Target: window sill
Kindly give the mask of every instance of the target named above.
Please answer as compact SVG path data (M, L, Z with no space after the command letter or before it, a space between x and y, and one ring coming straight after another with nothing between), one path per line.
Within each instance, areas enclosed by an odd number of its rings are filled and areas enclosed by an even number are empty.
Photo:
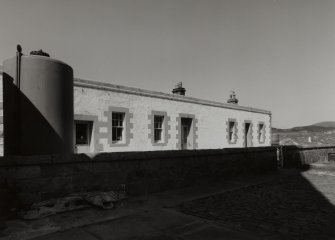
M123 141L122 142L120 141L121 142L117 141L113 141L111 145L111 147L119 147L128 146L129 144Z
M167 142L153 142L152 145L155 146L166 146L167 144Z

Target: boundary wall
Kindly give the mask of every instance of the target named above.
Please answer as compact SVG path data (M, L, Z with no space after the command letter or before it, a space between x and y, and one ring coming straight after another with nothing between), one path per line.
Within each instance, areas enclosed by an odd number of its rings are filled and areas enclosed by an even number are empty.
M29 206L33 203L54 198L62 197L67 194L78 192L120 190L125 187L128 195L137 195L185 187L218 180L236 176L243 176L251 174L258 174L276 170L277 166L276 147L261 147L259 148L226 149L214 150L190 150L182 151L178 150L164 151L103 153L89 156L84 154L62 155L30 156L0 157L0 210Z
M310 147L294 146L282 146L282 156L283 166L284 168L301 167L305 165L306 165L318 162L319 163L329 163L329 156L335 153L335 146Z

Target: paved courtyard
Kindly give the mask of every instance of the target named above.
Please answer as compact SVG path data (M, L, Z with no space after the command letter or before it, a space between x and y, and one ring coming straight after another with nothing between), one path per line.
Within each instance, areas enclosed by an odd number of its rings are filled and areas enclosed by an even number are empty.
M324 169L311 170L304 173L286 177L282 179L278 179L262 184L247 187L187 202L179 205L178 209L184 213L197 216L214 222L226 227L245 232L268 239L320 239L335 238L335 173Z
M6 239L65 240L74 239L93 240L122 239L133 239L151 240L156 239L177 240L252 239L335 239L335 165L314 165L312 169L302 171L298 170L280 170L267 175L238 178L201 186L147 195L129 199L113 210L99 210L94 208L85 210L59 214L31 222L15 221L8 224L8 228L0 234L0 240Z

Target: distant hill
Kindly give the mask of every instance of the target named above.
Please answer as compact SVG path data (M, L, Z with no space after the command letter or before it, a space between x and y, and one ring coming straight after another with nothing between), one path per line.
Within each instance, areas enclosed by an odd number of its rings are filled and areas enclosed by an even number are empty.
M287 129L283 129L277 128L272 127L271 131L272 129L272 133L281 133L287 131Z
M335 121L324 121L326 122L322 122L314 124L311 126L315 125L313 126L328 127L335 128Z
M299 132L320 132L335 131L335 122L327 121L329 122L323 122L317 123L312 125L295 127L287 129L272 128L272 132L275 133L280 133Z
M335 127L326 127L311 125L308 126L296 127L289 129L293 132L323 132L328 131L335 130Z
M305 126L301 126L285 129L272 128L272 142L275 146L276 144L283 145L288 145L311 146L335 146L335 122L326 121L328 122L322 122L311 125Z

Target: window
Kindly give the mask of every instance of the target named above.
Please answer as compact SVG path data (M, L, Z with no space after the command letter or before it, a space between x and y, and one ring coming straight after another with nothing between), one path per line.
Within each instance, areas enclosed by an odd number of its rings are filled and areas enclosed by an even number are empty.
M129 108L117 107L109 106L108 111L103 112L106 117L107 115L108 122L107 129L107 134L108 132L107 138L108 136L107 141L110 147L124 147L129 145L131 140L133 137L132 128L133 130L133 124L131 121L133 118L133 113L129 112ZM100 127L100 131L102 130Z
M265 139L265 130L264 125L263 123L259 123L258 128L258 139L260 143L264 143Z
M90 143L92 127L93 124L92 121L76 121L75 124L76 141L76 145L89 145Z
M228 124L228 137L229 143L235 143L236 141L236 122L234 121L229 121Z
M112 141L115 142L120 142L124 140L124 125L125 113L119 112L112 112Z
M154 142L161 142L162 140L163 132L163 128L164 116L154 116Z
M152 146L166 146L170 137L169 130L170 130L169 121L170 123L170 118L167 114L167 112L162 111L158 111L152 110L148 117L149 122L148 127L149 131L148 136L148 138L151 142Z

